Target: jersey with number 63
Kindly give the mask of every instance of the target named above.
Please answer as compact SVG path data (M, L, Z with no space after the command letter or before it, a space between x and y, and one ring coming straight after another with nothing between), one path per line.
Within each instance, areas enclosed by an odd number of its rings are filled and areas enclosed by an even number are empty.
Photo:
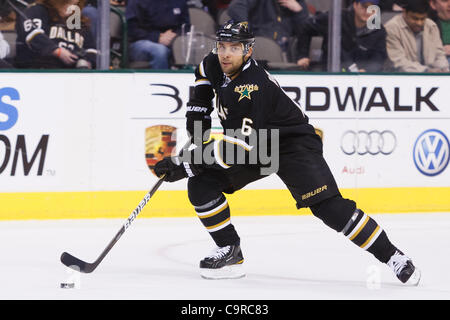
M308 124L308 117L304 114L299 105L288 96L270 74L256 63L254 59L249 59L238 76L232 80L222 73L217 54L209 53L195 70L196 79L194 93L187 105L187 126L189 132L192 127L189 123L195 120L199 120L208 115L213 111L212 99L216 96L216 107L225 135L225 142L230 142L234 144L240 144L238 140L247 140L240 143L244 146L253 147L245 137L264 129L268 132L266 136L270 138L270 131L277 129L279 134L279 148L280 154L296 151L296 141L306 135L315 134L314 128ZM227 139L227 132L231 128L244 139Z
M96 58L95 42L89 28L83 24L75 25L69 15L66 21L62 18L59 22L52 19L48 8L41 4L33 4L24 11L26 18L19 16L16 21L17 40L16 65L20 68L72 68L75 66L67 66L59 59L51 54L52 52L59 47L65 48L76 53L83 49L86 54L84 58L90 62L94 67Z

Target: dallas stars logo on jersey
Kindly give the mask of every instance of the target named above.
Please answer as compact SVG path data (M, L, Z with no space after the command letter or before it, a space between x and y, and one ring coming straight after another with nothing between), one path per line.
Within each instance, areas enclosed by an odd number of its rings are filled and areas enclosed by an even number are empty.
M258 91L258 86L253 84L246 84L244 85L240 85L235 87L234 92L236 92L240 94L240 96L238 100L238 102L242 100L244 97L249 99L250 101L251 99L251 93L254 91Z

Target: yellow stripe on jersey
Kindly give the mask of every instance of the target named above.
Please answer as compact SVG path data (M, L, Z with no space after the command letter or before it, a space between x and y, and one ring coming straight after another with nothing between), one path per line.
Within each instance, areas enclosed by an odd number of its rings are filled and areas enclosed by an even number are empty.
M207 77L204 69L203 62L204 61L202 61L199 66L199 72L201 76L205 78Z
M209 80L205 78L202 78L195 81L195 86L202 85L211 85L210 81Z
M26 39L25 39L27 43L31 42L35 36L37 36L39 34L45 34L44 30L40 29L36 29L34 30L27 35Z
M223 168L227 169L231 167L225 163L222 158L220 152L220 140L215 140L214 143L214 154L217 164L218 164Z
M227 136L224 135L223 138L224 141L230 143L240 146L246 150L247 151L251 151L253 147L253 146L248 145L245 141L235 138Z

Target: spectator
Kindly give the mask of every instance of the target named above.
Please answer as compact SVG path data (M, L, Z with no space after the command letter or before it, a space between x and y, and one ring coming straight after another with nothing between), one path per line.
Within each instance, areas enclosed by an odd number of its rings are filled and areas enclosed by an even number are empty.
M95 67L96 55L95 45L89 28L87 19L83 17L79 17L80 26L77 26L76 10L71 10L70 6L77 5L82 9L84 5L84 1L72 0L37 0L36 3L27 8L24 12L26 19L20 15L16 21L17 42L16 47L16 66L20 68L89 68Z
M97 25L98 15L97 4L97 0L86 0L86 4L82 10L82 14L89 18L90 22L90 28L93 38L96 39L97 35Z
M130 43L129 51L130 61L148 61L151 68L156 69L168 69L170 66L169 60L171 57L171 45L176 36L181 33L183 23L187 29L190 25L190 19L186 0L167 0L163 1L155 0L129 0L126 7L126 15L128 23L128 31Z
M378 6L379 6L381 11L401 11L402 9L402 7L407 0L380 0ZM347 6L352 4L352 0L346 0Z
M3 60L9 53L10 52L10 48L9 44L4 38L1 32L0 33L0 68L12 68L12 66L7 62Z
M17 12L22 12L37 0L9 0L8 2L5 0L0 0L0 3L3 3L3 5L0 5L0 30L4 30L13 31L15 30L15 25L17 18L16 18L20 13ZM14 7L14 8L9 4L11 3Z
M206 11L212 16L214 20L218 20L218 15L220 11L226 9L231 1L232 0L187 0L188 7L193 7L200 8Z
M402 11L403 9L403 8L408 0L387 0L386 2L392 1L392 11ZM388 10L386 7L384 10Z
M26 9L29 5L35 1L36 0L11 0L9 1L4 0L0 1L0 20L5 17L9 17L11 13L16 11L18 8L18 10L22 10ZM14 13L14 17L15 19L15 15Z
M278 42L284 52L288 53L288 49L293 38L297 36L297 32L298 26L309 16L309 12L305 0L233 0L228 7L228 15L235 21L248 21L251 30L255 36L261 36L271 38Z
M437 25L440 31L441 39L443 43L444 49L448 61L450 64L450 0L430 0L430 5L433 10L430 17Z
M29 5L36 0L10 0L9 2L2 0L0 3L0 30L14 31L14 27L16 19L16 14L17 16L15 9L22 10L22 11L26 9ZM11 6L10 3L12 3L16 9Z
M428 0L409 0L405 6L402 13L394 17L389 21L385 25L387 33L387 51L389 60L387 66L391 70L403 72L448 72L449 66L444 50L437 25L432 20L427 18L427 13L429 9Z
M344 71L361 72L377 72L382 71L387 56L385 43L386 39L386 31L382 25L378 28L368 28L367 23L372 14L367 8L372 5L378 5L380 0L355 0L350 8L342 10L341 47L341 66ZM322 54L321 69L326 70L328 50L328 28L329 14L328 13L320 13L313 17L307 19L300 29L297 64L304 69L308 69L310 65L309 52L309 44L312 36L323 36Z
M210 13L214 16L216 17L216 21L219 17L219 14L223 11L227 9L232 0L211 0L214 4L215 5L210 7L214 7L215 11L214 11L211 9L210 8Z

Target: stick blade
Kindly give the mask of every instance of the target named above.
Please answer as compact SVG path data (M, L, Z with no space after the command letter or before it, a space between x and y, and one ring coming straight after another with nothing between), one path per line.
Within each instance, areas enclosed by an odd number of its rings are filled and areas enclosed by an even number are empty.
M92 272L95 268L96 266L95 264L87 263L81 260L66 252L63 252L60 258L61 262L66 266L76 271L83 273L88 273Z

